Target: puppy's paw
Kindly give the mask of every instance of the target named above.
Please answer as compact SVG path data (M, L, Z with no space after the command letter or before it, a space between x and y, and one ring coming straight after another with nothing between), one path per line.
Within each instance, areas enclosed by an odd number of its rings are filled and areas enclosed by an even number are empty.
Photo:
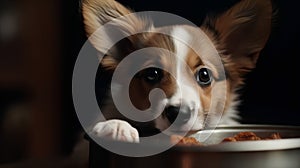
M139 141L139 136L138 131L127 122L125 121L115 119L113 120L109 120L102 122L98 122L94 127L92 131L92 133L100 137L106 137L111 138L115 140L117 140L129 142L133 142L138 143Z

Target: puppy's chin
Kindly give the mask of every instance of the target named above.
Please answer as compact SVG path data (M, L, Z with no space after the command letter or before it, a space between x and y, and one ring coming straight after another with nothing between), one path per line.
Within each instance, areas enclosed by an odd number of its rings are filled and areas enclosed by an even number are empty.
M204 125L204 120L200 118L197 118L193 120L188 121L186 124L180 125L178 125L177 126L176 121L172 124L166 118L162 116L159 116L155 121L155 127L161 131L166 131L172 133L176 133L181 132L185 133L197 131L204 129L205 123Z

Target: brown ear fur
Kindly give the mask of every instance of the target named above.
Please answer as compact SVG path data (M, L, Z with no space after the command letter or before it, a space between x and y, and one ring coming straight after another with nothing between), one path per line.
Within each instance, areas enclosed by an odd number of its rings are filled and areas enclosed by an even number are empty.
M261 51L264 47L266 43L270 33L271 28L272 10L272 5L270 0L242 0L236 4L224 13L219 16L220 17L212 18L208 17L205 21L203 25L203 29L213 29L218 45L218 49L223 57L225 64L234 64L234 69L241 75L255 67L256 62Z
M89 40L96 49L101 53L106 55L101 64L109 69L114 69L118 62L121 58L124 49L128 49L132 48L131 38L126 38L116 45L117 39L120 37L128 37L133 34L142 30L149 29L151 28L152 24L151 22L142 20L142 19L132 13L132 11L126 8L117 2L113 0L83 0L82 10L84 21L85 29ZM120 51L120 45L123 49ZM121 16L126 16L126 20L124 17ZM106 25L103 27L100 26ZM100 27L103 29L99 29Z
M114 19L131 13L131 11L123 6L117 2L113 0L84 0L82 4L82 10L84 21L85 29L87 33L88 36L92 35L95 31L103 25L110 21Z

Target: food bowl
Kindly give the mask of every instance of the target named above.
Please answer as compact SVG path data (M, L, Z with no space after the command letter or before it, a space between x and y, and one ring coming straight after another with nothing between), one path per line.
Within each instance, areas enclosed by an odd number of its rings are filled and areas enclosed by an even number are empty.
M236 126L219 126L212 130L207 130L199 131L190 135L202 142L205 136L204 146L192 146L176 145L161 153L152 156L142 157L131 157L119 155L103 148L94 141L96 139L103 141L108 141L108 140L95 137L91 137L87 138L90 144L90 150L89 163L90 168L102 167L107 168L123 167L138 168L170 168L168 167L175 168L212 167L230 167L247 168L247 167L264 168L269 167L300 168L300 126L263 125L240 125ZM231 142L222 142L223 139L227 137L233 136L240 132L252 132L261 137L267 137L274 133L279 133L282 139L270 140L247 141ZM150 149L158 148L169 143L164 140L160 140L146 145L122 142L118 141L111 141L110 143L114 146L125 150L138 149L142 150L152 148Z

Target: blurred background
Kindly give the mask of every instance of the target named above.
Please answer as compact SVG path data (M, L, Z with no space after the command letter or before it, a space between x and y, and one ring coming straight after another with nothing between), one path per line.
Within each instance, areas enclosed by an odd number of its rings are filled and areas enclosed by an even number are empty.
M52 163L71 154L81 128L72 104L71 82L73 67L79 52L86 39L83 28L80 10L80 0L42 0L0 0L0 166L26 162L31 159L35 164L37 160ZM298 65L300 32L299 10L296 1L287 0L283 1L273 0L278 12L274 20L273 31L269 40L258 61L257 68L247 76L246 85L241 92L243 101L239 108L242 118L241 122L247 124L267 124L300 125L299 89L298 72ZM169 12L182 16L199 26L207 12L221 12L238 0L203 0L195 6L196 1L175 1L167 0L163 1L155 0L150 1L142 0L118 0L123 4L130 7L136 11L153 10Z

